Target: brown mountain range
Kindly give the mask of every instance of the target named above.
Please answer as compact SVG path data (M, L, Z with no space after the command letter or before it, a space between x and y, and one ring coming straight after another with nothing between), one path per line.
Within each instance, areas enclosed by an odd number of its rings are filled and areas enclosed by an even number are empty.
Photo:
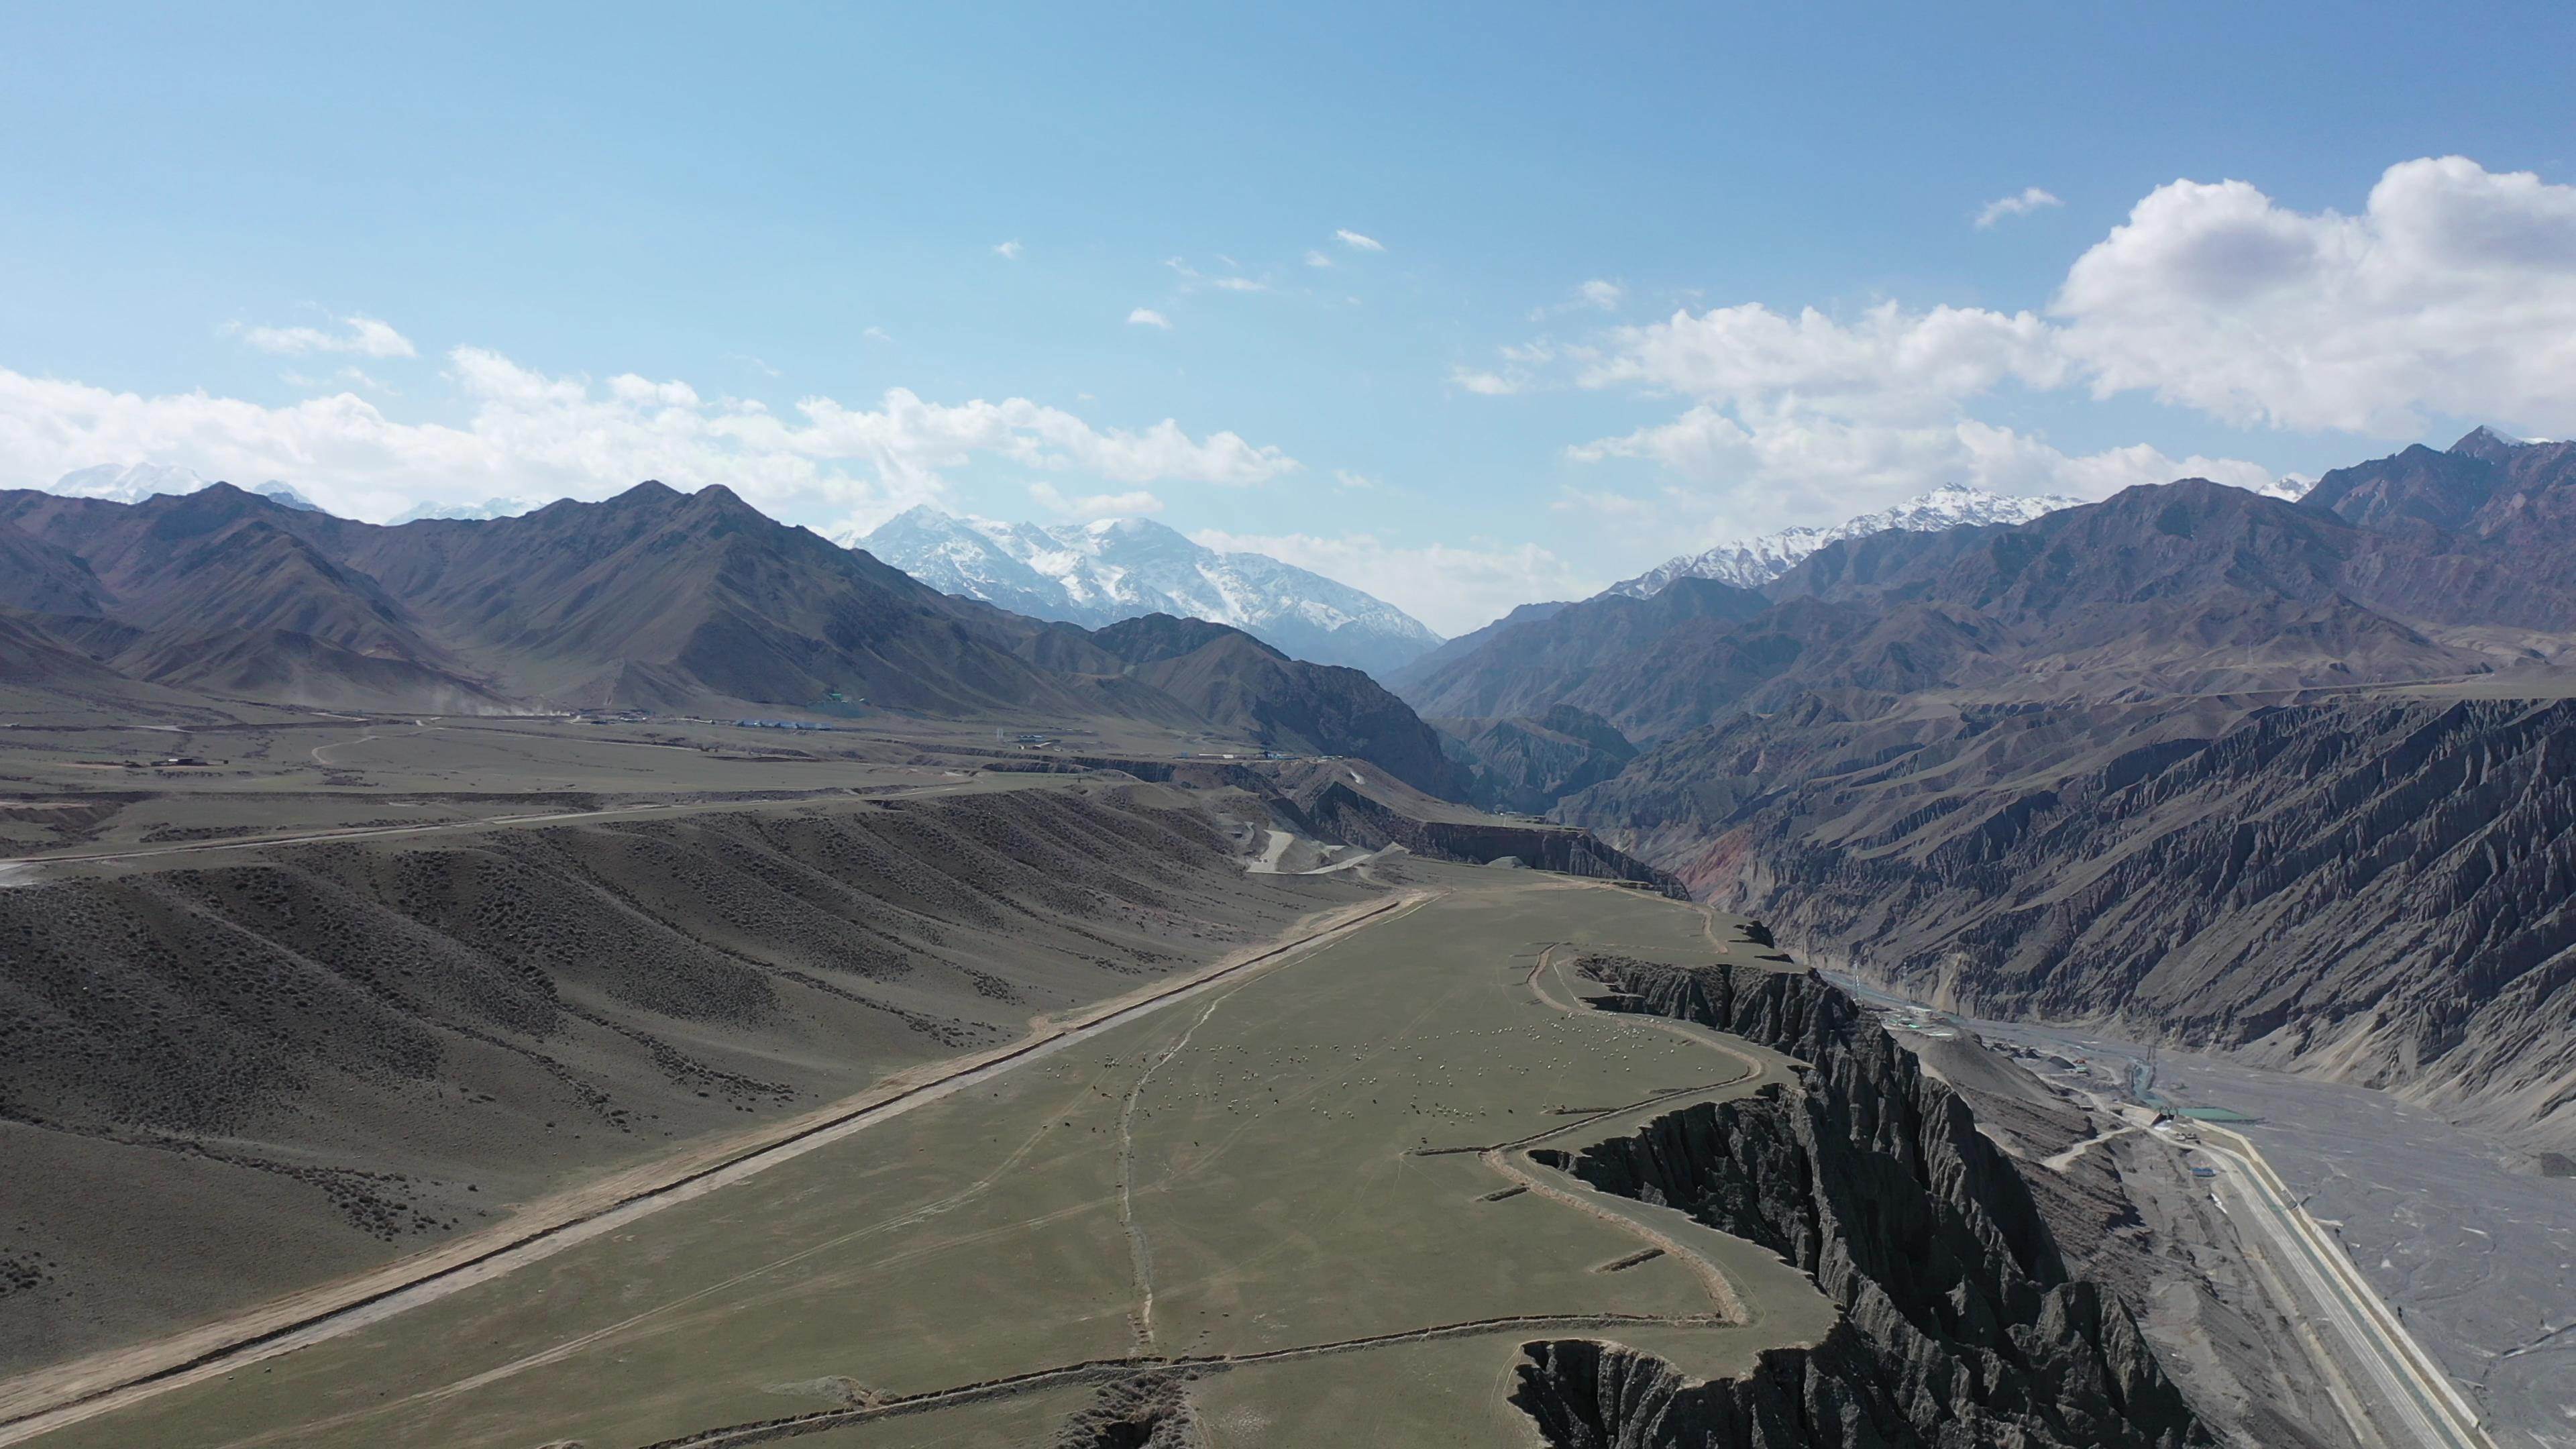
M648 482L601 503L560 502L518 518L375 526L284 506L225 484L128 505L28 492L0 492L0 606L15 610L13 650L59 674L68 655L117 677L216 696L323 707L467 712L514 707L727 712L858 707L945 717L1119 718L1187 731L1224 730L1295 751L1360 754L1421 789L1453 795L1461 786L1433 731L1360 672L1296 662L1225 626L1141 620L1095 636L936 593L870 556L767 518L720 485L690 495ZM1131 641L1159 630L1165 645L1140 655Z
M1804 956L1969 1012L2071 1020L2408 1091L2554 1151L2575 1143L2576 935L2566 911L2576 820L2568 696L2576 695L2576 445L2515 443L2480 430L2444 453L2422 448L2330 473L2297 505L2198 480L2141 488L2023 525L1867 537L1831 545L1771 586L1765 611L1643 635L1628 601L1594 600L1497 633L1412 696L1435 716L1450 698L1508 697L1522 711L1561 701L1595 708L1646 748L1619 776L1563 796L1555 814L1682 878L1704 897L1765 917ZM1466 750L1488 772L1518 764L1489 724ZM1538 676L1531 659L1583 660L1582 669Z

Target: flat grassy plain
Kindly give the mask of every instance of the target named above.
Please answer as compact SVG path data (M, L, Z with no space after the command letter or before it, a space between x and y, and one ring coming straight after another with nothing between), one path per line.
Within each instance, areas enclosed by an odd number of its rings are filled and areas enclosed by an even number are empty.
M1244 977L583 1245L394 1317L33 1441L54 1449L135 1445L322 1446L724 1443L727 1427L814 1413L806 1443L841 1446L1043 1442L1104 1376L1168 1361L1189 1371L1191 1405L1215 1444L1492 1443L1518 1416L1503 1402L1521 1341L1581 1333L1649 1346L1697 1377L1739 1372L1758 1349L1817 1338L1833 1312L1806 1279L1763 1251L1660 1209L1598 1196L1520 1155L1528 1145L1571 1148L1675 1105L1754 1090L1789 1064L1744 1042L1584 1008L1561 962L1584 946L1685 963L1724 954L1695 907L1538 873L1404 865L1430 900L1315 953ZM887 1403L1021 1376L1027 1387L1004 1394Z

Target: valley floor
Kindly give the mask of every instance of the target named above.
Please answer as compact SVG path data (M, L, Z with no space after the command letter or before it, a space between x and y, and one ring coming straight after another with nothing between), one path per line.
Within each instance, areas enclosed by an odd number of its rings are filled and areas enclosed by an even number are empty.
M1345 1443L1488 1444L1529 1433L1506 1397L1525 1339L1568 1331L1630 1343L1703 1378L1742 1372L1759 1349L1815 1341L1835 1317L1812 1283L1767 1252L1667 1210L1597 1193L1522 1159L1529 1147L1575 1148L1691 1101L1727 1100L1787 1074L1777 1055L1693 1026L1589 1010L1566 966L1580 948L1693 964L1726 955L1701 911L1642 892L1538 874L1405 863L1414 899L1322 948L1247 970L762 1171L451 1294L34 1437L48 1449L151 1443L314 1446L746 1443L790 1434L823 1445L1030 1443L1082 1418L1188 1419L1211 1445Z
M2303 1207L2475 1409L2482 1429L2505 1449L2569 1449L2576 1444L2576 1191L2576 1179L2540 1176L2530 1155L2385 1092L2128 1043L2077 1028L1991 1021L1911 1008L1898 1013L1935 1031L1965 1030L1996 1048L2038 1053L2023 1060L2044 1080L2119 1101L2151 1096L2159 1105L2253 1118L2224 1124L2250 1141ZM2231 1195L2230 1212L2249 1206Z

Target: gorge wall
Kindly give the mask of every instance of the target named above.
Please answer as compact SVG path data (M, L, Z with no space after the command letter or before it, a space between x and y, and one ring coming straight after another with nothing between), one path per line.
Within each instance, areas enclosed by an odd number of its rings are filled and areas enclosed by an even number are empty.
M1813 695L1772 716L1743 716L1667 743L1618 779L1567 800L1559 814L1683 878L1703 899L1762 916L1804 955L1964 1013L2093 1021L2141 1039L2246 1052L2267 1063L2403 1091L2542 1147L2576 1139L2576 701L2339 696L2299 703L2214 697L2146 704L1997 705L1862 713Z
M2026 1187L2004 1154L1978 1133L1967 1106L1816 975L1733 967L1680 968L1598 957L1584 968L1618 992L1606 1005L1699 1022L1807 1060L1799 1079L1733 1102L1694 1105L1555 1162L1600 1190L1683 1209L1700 1222L1767 1246L1810 1275L1844 1315L1819 1345L1766 1352L1749 1375L1693 1385L1662 1360L1616 1345L1577 1339L1529 1344L1514 1398L1558 1449L1841 1449L1874 1446L2182 1449L2215 1441L2163 1374L2123 1307L2069 1273Z

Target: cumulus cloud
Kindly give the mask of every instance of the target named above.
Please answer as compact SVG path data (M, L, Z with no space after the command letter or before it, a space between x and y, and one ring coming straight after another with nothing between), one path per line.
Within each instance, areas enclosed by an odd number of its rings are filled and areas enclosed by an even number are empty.
M992 252L1006 260L1015 261L1021 258L1024 253L1024 245L1015 238L996 245L991 248Z
M1884 302L1847 317L1740 304L1610 330L1583 347L1506 349L1495 371L1452 374L1471 391L1516 392L1541 384L1551 356L1567 361L1579 386L1628 388L1685 402L1679 417L1569 449L1575 461L1644 460L1669 492L1654 505L1715 511L1723 533L1832 519L1956 481L2003 491L2103 496L2124 486L2196 474L2259 490L2280 486L2267 470L2231 457L2173 456L2145 444L2076 453L1973 415L1998 394L2086 389L2099 399L2138 391L2236 426L2341 431L2391 439L2418 437L2438 417L2491 419L2531 433L2576 432L2576 189L2454 157L2403 162L2386 170L2359 215L2286 209L2245 181L2160 186L2072 265L2044 313ZM1615 526L1621 511L1590 494L1578 504ZM1997 216L2046 204L2025 191Z
M1260 552L1361 589L1399 607L1444 635L1464 634L1531 600L1586 598L1612 581L1579 572L1551 551L1533 544L1463 547L1441 544L1405 547L1366 533L1329 537L1305 534L1249 535L1210 529L1193 532L1192 539L1214 550Z
M281 355L299 355L315 353L346 354L377 358L409 358L417 356L415 345L390 325L378 319L355 315L334 319L337 331L306 326L238 328L245 343L256 350Z
M1965 417L1908 424L1853 420L1791 406L1728 411L1700 403L1672 421L1570 448L1574 460L1639 459L1654 465L1662 487L1653 502L1607 493L1571 493L1565 504L1624 531L1653 531L1661 545L1678 519L1703 520L1701 545L1796 524L1812 524L1889 507L1943 484L1961 483L2004 494L2061 494L2096 500L2128 487L2197 475L2262 492L2274 482L2266 469L2250 462L2194 455L2177 459L2144 444L2073 455L2021 432Z
M2049 324L2034 314L1941 306L1915 313L1886 301L1845 323L1810 307L1793 317L1756 304L1677 313L1663 322L1615 329L1577 378L1588 388L1623 382L1712 402L1753 403L1789 395L1851 414L1911 416L1937 410L2012 380L2040 388L2062 384L2068 370Z
M1334 265L1332 259L1320 250L1308 249L1304 255L1304 261L1307 266L1315 268L1329 268Z
M486 349L460 348L448 354L448 375L470 414L464 424L402 422L348 391L276 407L201 393L148 396L0 370L0 484L40 487L86 465L144 460L184 466L213 479L291 478L318 503L348 517L383 519L421 504L466 503L493 496L598 498L653 477L685 490L723 482L774 516L818 526L871 525L903 507L942 499L949 474L982 459L1129 488L1158 483L1252 486L1298 468L1293 458L1225 431L1194 437L1170 419L1142 429L1105 428L1024 398L941 404L897 387L869 407L809 396L784 416L753 400L705 397L687 383L622 374L602 382L543 374Z
M1335 234L1340 241L1352 249L1373 252L1384 252L1386 248L1383 243L1369 236L1347 229L1338 229Z
M2073 266L2049 310L2063 325L2062 350L2082 365L2097 395L2138 389L2235 423L2404 437L2420 431L2428 413L2487 418L2560 435L2576 428L2576 186L2547 185L2532 173L2492 173L2465 157L2407 161L2386 170L2359 216L2287 210L2245 181L2177 182L2158 188Z
M1028 495L1039 507L1057 516L1071 520L1086 521L1103 518L1144 515L1161 512L1165 505L1159 497L1150 491L1138 490L1115 494L1097 494L1077 497L1069 496L1051 484L1042 481L1029 486Z
M1132 309L1126 320L1131 325L1148 326L1169 331L1172 325L1166 317L1158 311L1142 306Z
M1944 484L1964 483L2007 494L2060 493L2089 498L2194 473L2251 487L2269 482L2268 472L2248 462L2198 457L2175 459L2145 445L2072 456L2041 440L1973 418L1969 406L2007 386L2044 390L2066 386L2078 376L2055 326L2037 314L1942 306L1915 311L1887 301L1844 320L1810 308L1793 316L1756 304L1678 312L1664 321L1612 329L1598 345L1568 352L1582 387L1624 386L1689 401L1675 419L1569 448L1573 461L1641 460L1653 467L1661 495L1628 509L1615 494L1569 494L1568 503L1614 533L1652 536L1654 548L1672 549L1674 519L1701 520L1700 544L1797 524L1816 524L1890 506ZM1551 349L1522 353L1543 361Z
M1977 214L1973 225L1980 230L1990 229L2004 219L2027 214L2043 209L2060 207L2064 204L2057 196L2037 186L2030 186L2017 195L2000 198L1986 203Z

